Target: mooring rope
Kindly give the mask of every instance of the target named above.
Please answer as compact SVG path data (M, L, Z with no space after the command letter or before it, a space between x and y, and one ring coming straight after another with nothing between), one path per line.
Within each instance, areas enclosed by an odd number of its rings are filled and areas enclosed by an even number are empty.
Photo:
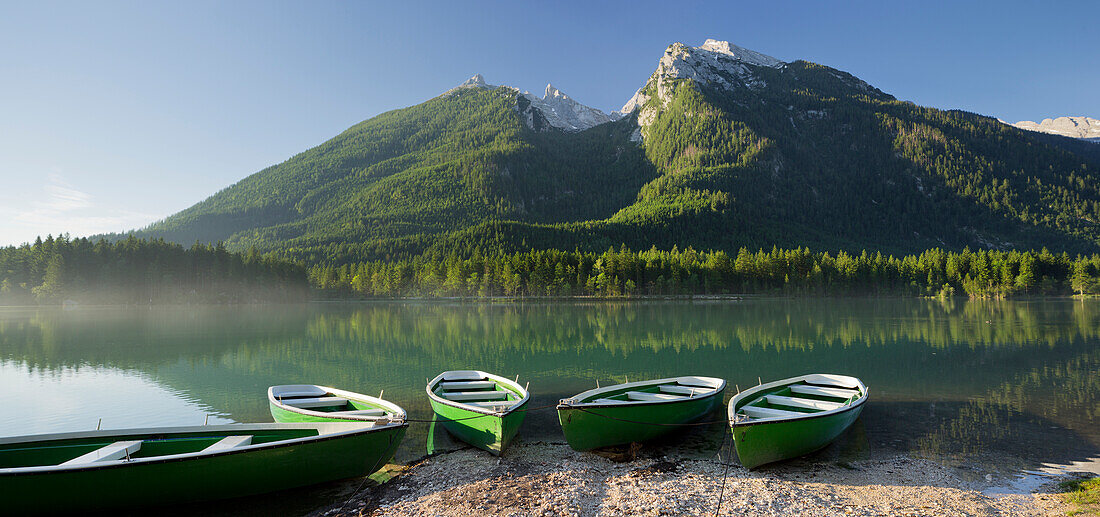
M501 416L507 413L516 413L538 411L557 407L557 404L553 404L549 405L541 406L531 408L519 409L503 412L496 412L489 414L480 414L475 416L458 418L447 418L446 421L459 421L486 417ZM413 419L405 418L403 422L422 423L430 423L434 421L429 419Z
M715 517L719 515L724 496L724 488L725 486L729 468L732 458L732 451L734 439L733 432L729 432L729 444L727 447L727 455L725 461L725 466L721 486L720 493L715 511Z
M366 475L357 487L345 501L337 511L338 514L342 514L347 504L351 502L357 494L365 485L368 480L370 480L370 475L377 471L381 467L383 462L388 461L389 457L382 457L371 467L370 474ZM391 433L390 438L390 445L392 448L394 437Z

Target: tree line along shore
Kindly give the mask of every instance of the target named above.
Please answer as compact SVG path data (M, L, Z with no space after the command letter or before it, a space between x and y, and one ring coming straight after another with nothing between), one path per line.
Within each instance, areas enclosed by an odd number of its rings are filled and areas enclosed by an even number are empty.
M16 247L0 248L0 305L18 305L78 303L214 303L297 302L313 298L338 299L426 297L624 297L752 294L794 296L967 296L974 298L1004 298L1018 296L1086 296L1100 294L1100 256L1034 251L965 250L958 252L936 249L898 257L875 252L817 252L804 248L730 252L683 249L634 251L623 247L602 252L543 250L490 254L475 250L471 255L430 253L388 261L308 265L269 254L229 252L222 244L196 244L188 248L161 240L145 240L132 237L114 242L62 236Z

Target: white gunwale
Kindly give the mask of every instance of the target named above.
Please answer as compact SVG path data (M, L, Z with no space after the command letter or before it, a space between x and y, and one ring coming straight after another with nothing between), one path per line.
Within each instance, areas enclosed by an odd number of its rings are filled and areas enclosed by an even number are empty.
M366 422L374 422L387 419L393 422L403 422L406 418L406 413L404 409L392 402L379 398L326 386L313 385L331 395L345 399L362 401L381 406L387 414L378 416L366 415L349 413L343 414L339 412L326 412L296 407L285 403L280 399L275 398L274 389L280 386L272 386L268 388L268 396L269 402L284 410L304 415L329 419L336 418Z
M868 398L868 389L860 379L854 377L834 374L808 374L800 376L779 380L752 387L740 393L730 400L727 411L728 417L731 427L742 425L751 425L822 417L851 410L862 405ZM844 384L825 384L826 387L844 388L859 391L859 397L849 403L843 403L838 407L829 410L806 413L791 412L797 416L780 416L764 418L738 418L737 413L737 404L743 400L756 398L758 393L773 388L805 381L812 384L821 385L826 381Z
M444 371L428 382L426 386L426 391L430 399L436 402L473 412L493 416L503 416L522 407L530 398L529 392L517 382L501 376L478 370L453 370ZM483 407L444 398L435 393L434 389L443 381L448 374L457 374L476 375L495 382L500 386L520 397L517 401L507 401L508 405L502 401L501 405L490 408ZM498 407L503 409L499 411L493 409Z
M726 383L725 379L697 376L683 376L677 377L631 382L600 387L585 391L559 402L559 407L627 406L678 403L691 401L721 393L725 389ZM645 388L665 384L672 384L684 386L698 387L700 389L692 396L683 396L676 399L664 400L632 400L620 401L601 398L601 394L628 389Z

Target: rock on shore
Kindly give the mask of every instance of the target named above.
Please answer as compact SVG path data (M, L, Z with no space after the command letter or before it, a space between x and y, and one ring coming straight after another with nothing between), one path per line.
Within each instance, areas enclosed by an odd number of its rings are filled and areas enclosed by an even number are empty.
M720 515L1063 515L1069 510L1050 484L1033 493L992 496L982 493L984 487L963 480L951 469L926 460L899 457L838 464L797 460L750 472L733 462L728 467L717 459L677 459L656 455L619 463L595 454L574 452L563 444L531 443L512 447L503 458L494 458L479 450L466 449L422 459L388 483L362 490L349 501L341 501L313 515L429 515L452 516L483 515L714 515L725 479Z

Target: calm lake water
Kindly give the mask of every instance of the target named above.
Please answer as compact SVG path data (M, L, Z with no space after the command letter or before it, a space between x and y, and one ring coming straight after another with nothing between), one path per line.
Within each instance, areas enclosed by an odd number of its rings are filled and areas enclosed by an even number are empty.
M431 416L424 390L425 379L447 369L481 369L529 381L535 407L548 404L596 385L678 375L706 375L728 380L727 401L741 387L810 372L829 372L858 376L869 386L871 398L859 422L837 443L806 461L843 462L901 452L942 462L974 477L1033 469L1045 462L1063 464L1100 457L1100 301L943 302L934 300L750 299L739 301L492 303L405 302L269 306L37 309L0 309L0 404L8 418L0 420L0 436L90 429L138 426L270 421L265 395L269 384L316 383L384 396L406 408L414 419ZM714 456L724 441L724 426L716 424L650 447L669 454ZM553 410L530 413L518 440L564 442ZM413 424L397 458L404 462L424 455L429 426ZM432 440L447 445L445 435Z

